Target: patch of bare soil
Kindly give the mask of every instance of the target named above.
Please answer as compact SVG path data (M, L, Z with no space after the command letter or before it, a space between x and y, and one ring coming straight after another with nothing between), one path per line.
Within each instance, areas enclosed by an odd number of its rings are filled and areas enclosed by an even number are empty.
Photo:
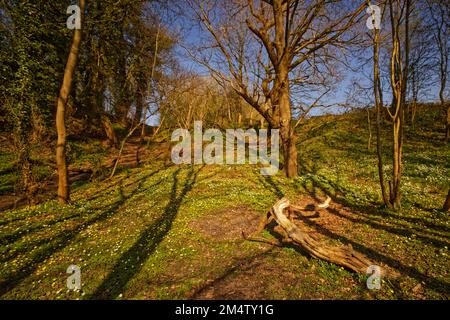
M199 231L203 234L216 240L225 240L242 239L242 230L247 234L254 232L257 228L261 215L255 212L251 209L245 206L239 206L235 207L225 208L218 211L215 211L207 215L200 219L193 221L190 225L191 228Z

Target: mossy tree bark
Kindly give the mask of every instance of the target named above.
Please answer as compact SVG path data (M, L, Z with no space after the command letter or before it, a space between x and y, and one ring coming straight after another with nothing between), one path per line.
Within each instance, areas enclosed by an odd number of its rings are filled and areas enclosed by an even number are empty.
M56 160L58 175L58 189L57 194L60 203L67 203L70 199L70 194L66 153L66 129L65 120L66 108L70 91L72 86L73 78L80 48L82 34L81 29L76 29L74 35L70 51L64 73L64 76L57 102L56 123L57 137ZM85 0L80 0L79 4L81 15L81 20L83 20L85 5Z

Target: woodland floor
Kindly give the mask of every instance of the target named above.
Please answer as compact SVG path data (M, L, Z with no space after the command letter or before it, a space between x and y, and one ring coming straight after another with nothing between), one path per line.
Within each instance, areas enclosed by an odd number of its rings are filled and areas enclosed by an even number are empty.
M376 160L373 150L367 150L364 124L354 126L353 134L345 133L351 119L344 116L337 123L327 118L309 122L299 142L301 173L298 178L289 181L281 174L263 178L256 166L173 166L166 160L170 148L152 145L147 156L150 160L138 168L121 170L112 180L95 180L75 185L71 205L60 206L54 200L0 213L0 298L5 299L450 299L450 217L440 210L449 184L450 168L449 147L436 142L430 131L419 131L409 137L411 144L405 147L404 206L401 212L388 211L381 206L376 175ZM380 290L368 290L366 286L367 275L356 274L334 265L311 257L294 246L274 247L267 244L242 240L241 231L252 232L265 212L283 195L304 208L318 202L326 195L332 196L331 205L314 219L298 219L296 223L333 245L351 244L354 249L367 255L389 274L395 272L401 275L394 280L385 278ZM66 289L66 268L72 264L81 266L82 290L77 293ZM269 228L262 233L268 240L276 234Z
M77 163L68 166L69 179L72 184L78 185L89 181L95 176L105 176L107 170L112 170L118 155L119 151L115 149L105 150L98 143L93 147L88 144L76 144L82 149L77 152L86 152L87 158L78 159ZM13 169L12 165L12 151L7 149L1 151L0 156L1 160L4 161L2 170L0 170L0 174L4 180L0 185L0 212L8 209L12 209L26 205L28 203L27 198L21 195L17 195L12 192L14 182L12 181L15 177L12 174ZM54 154L47 153L43 156L47 161L39 164L36 169L39 186L39 192L36 196L36 202L42 202L55 196L57 188L57 179L55 166L48 165ZM130 137L125 145L119 160L118 168L123 169L137 167L136 153L139 145L139 138L135 137ZM143 145L140 149L139 158L145 160L141 163L145 163L150 156L148 149ZM84 150L87 146L89 150ZM164 146L159 147L162 150Z

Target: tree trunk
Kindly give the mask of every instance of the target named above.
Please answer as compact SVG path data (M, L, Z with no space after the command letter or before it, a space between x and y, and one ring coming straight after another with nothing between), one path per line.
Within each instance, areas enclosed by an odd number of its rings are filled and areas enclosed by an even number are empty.
M415 97L412 103L411 110L411 123L412 129L414 132L415 128L415 120L417 108L417 100Z
M292 178L297 176L298 172L298 166L297 159L298 155L296 145L296 136L291 127L286 128L286 126L283 126L280 131L285 132L281 134L281 138L283 146L284 157L285 173L288 178Z
M155 70L156 67L159 48L160 27L160 25L158 24L156 37L155 42L155 49L154 53L150 78L150 84L151 84L153 83ZM144 106L143 111L143 116L141 134L141 140L139 145L141 145L146 134L145 130L146 126L147 114L147 106ZM137 158L138 160L139 156L137 153ZM154 92L151 93L154 94Z
M447 107L447 115L446 132L446 136L445 138L447 142L450 141L450 103Z
M131 102L130 92L126 67L126 61L121 61L118 69L117 82L114 95L115 95L114 112L115 117L115 121L120 124L125 128L127 128L129 124L128 117L129 112L131 108L132 100Z
M370 112L370 108L366 108L367 112L368 130L368 148L369 152L371 150L372 140L372 132L371 125Z
M374 86L373 84L375 101L376 113L376 141L377 161L378 173L382 196L383 201L386 206L390 206L388 195L387 197L386 185L384 180L383 163L382 153L381 136L381 128L383 101L383 95L381 85L379 67L379 46L380 42L379 37L379 29L375 29L374 42L374 58L373 56L374 64ZM370 1L368 3L370 6Z
M390 183L390 202L394 209L400 209L400 203L401 199L400 190L402 164L402 124L401 117L399 116L394 120L393 129L393 170L392 183Z
M399 16L397 11L404 10L399 8L399 3L396 3L395 11L392 0L389 0L389 9L391 24L392 50L390 58L390 83L392 91L392 100L391 111L388 110L389 115L393 122L393 151L392 160L393 164L392 179L389 183L389 206L397 210L401 208L401 193L400 189L401 185L402 163L403 141L404 108L406 101L406 96L409 62L409 26L410 0L406 0L406 6L404 23L405 29L403 47L401 45L400 27L402 19L401 15ZM404 61L402 55L401 48L404 48Z
M143 116L144 104L144 96L143 96L145 93L141 91L141 89L140 88L136 94L136 109L133 122L133 126L138 123L142 123L141 122Z
M450 211L450 189L449 189L445 202L443 208L444 211L446 212Z
M58 175L58 191L57 191L59 202L64 204L70 200L70 196L66 155L66 136L65 115L65 111L68 100L69 93L71 89L74 73L78 57L81 40L81 30L75 30L69 55L65 69L64 76L57 103L56 124L57 135L56 160ZM83 19L85 4L85 0L80 0L81 19Z
M103 115L101 118L102 123L105 130L106 135L108 139L108 145L111 147L117 147L117 138L114 129L110 120L108 116L107 115Z
M298 172L297 151L295 129L291 124L292 117L290 100L289 87L288 68L280 67L280 74L279 97L278 104L279 102L280 126L280 133L283 146L284 158L285 172L287 177L290 178L297 176Z
M439 34L439 40L440 46L439 44L440 54L440 85L439 96L442 109L443 107L443 112L446 119L445 122L445 141L448 142L450 138L450 105L446 109L444 93L446 87L447 71L447 64L448 54L445 53L445 49L443 46L440 33Z

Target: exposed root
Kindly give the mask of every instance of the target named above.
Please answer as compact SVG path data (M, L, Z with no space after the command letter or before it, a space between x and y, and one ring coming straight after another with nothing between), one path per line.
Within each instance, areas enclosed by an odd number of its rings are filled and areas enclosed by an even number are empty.
M355 272L366 273L369 266L375 264L364 255L354 250L351 246L332 247L323 242L318 240L311 236L305 231L300 229L284 212L290 213L291 211L301 212L302 208L291 206L288 199L284 198L275 203L269 212L263 218L257 231L247 238L243 232L243 237L248 240L263 242L275 245L279 245L281 243L262 238L258 235L267 225L272 217L278 224L273 230L280 234L284 243L293 243L299 246L307 252L313 257L327 261L346 268ZM328 197L323 203L315 207L319 209L323 209L329 206L331 199Z

